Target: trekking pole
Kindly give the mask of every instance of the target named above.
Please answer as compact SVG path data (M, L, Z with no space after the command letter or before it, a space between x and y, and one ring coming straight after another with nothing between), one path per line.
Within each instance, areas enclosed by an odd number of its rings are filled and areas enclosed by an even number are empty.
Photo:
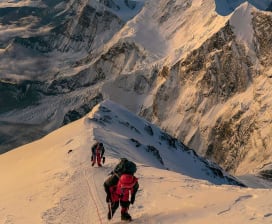
M111 217L111 220L113 215L112 212L111 202L108 202L108 206Z

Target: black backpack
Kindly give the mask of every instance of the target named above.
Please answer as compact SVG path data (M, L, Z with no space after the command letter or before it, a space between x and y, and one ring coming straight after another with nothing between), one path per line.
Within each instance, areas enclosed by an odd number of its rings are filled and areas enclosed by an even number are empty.
M129 160L125 158L121 158L119 163L118 163L114 169L114 173L116 173L119 177L123 174L129 174L134 175L134 174L137 170L136 164L134 162L130 161Z

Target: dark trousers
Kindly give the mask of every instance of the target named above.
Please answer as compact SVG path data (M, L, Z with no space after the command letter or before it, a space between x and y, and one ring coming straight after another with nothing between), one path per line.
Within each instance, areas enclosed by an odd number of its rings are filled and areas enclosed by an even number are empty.
M109 215L111 212L111 216L112 218L115 212L119 206L119 202L121 206L121 214L126 213L128 212L130 203L129 201L117 201L115 202L111 202L111 208L110 210L112 211L109 211Z

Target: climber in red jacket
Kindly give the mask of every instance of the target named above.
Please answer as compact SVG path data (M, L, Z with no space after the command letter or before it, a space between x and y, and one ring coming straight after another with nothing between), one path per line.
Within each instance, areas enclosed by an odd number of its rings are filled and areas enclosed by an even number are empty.
M125 171L122 173L112 172L112 174L104 183L104 188L107 194L106 201L107 202L109 206L108 219L110 220L119 206L119 202L121 206L121 220L131 221L132 219L129 213L128 214L129 206L129 205L134 203L135 201L135 197L139 187L138 180L134 175L134 173ZM127 160L128 162L133 163L133 162Z

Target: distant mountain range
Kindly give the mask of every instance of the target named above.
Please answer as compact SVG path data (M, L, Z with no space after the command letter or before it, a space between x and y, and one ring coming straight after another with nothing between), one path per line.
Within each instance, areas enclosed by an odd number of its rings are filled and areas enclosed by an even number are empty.
M249 173L264 174L270 173L272 133L272 101L272 74L271 41L272 25L271 0L262 1L172 0L121 1L113 0L103 1L75 0L59 1L44 0L38 1L10 1L0 3L0 127L0 152L4 152L43 136L60 127L85 115L96 105L105 99L110 99L152 122L189 147L194 149L201 155L217 163L229 172L240 175Z

